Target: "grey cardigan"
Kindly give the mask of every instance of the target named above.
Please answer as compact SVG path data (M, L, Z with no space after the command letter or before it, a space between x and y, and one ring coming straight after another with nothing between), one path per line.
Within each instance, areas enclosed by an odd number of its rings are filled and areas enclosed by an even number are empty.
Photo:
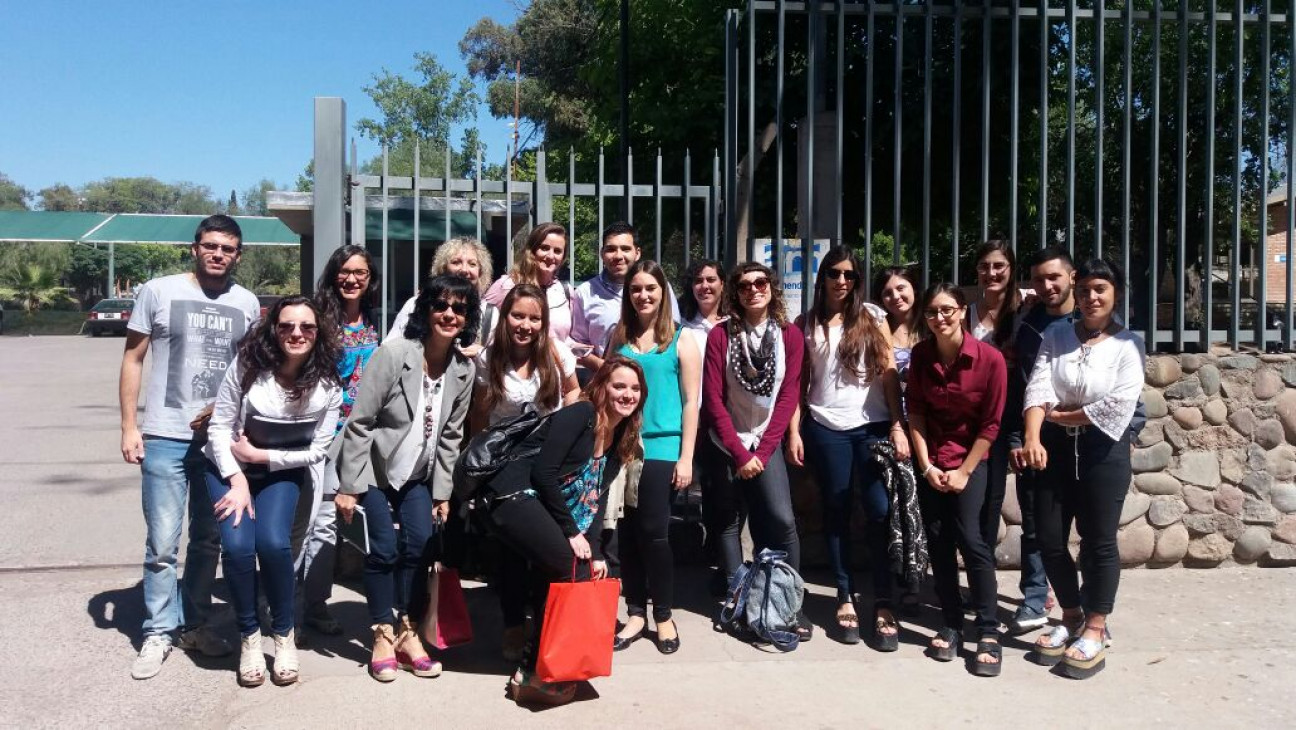
M386 340L374 354L367 365L350 415L343 432L339 470L340 494L362 494L371 487L400 488L402 484L390 484L387 474L387 465L413 424L422 385L424 348L422 342L399 337ZM452 471L461 449L475 372L475 364L453 348L445 376L445 387L436 450L432 458L432 474L429 484L434 500L448 500L452 491Z

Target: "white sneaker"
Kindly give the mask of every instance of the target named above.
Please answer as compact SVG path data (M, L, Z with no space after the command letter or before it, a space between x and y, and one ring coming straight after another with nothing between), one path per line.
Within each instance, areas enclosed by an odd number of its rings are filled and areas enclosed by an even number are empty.
M140 680L152 678L158 674L162 666L172 649L172 643L169 637L164 635L153 635L145 638L139 653L132 666L131 675L134 679Z
M180 649L187 651L197 651L205 656L212 657L222 657L230 655L233 649L230 643L219 636L207 626L201 626L194 629L187 630L180 633L177 644Z

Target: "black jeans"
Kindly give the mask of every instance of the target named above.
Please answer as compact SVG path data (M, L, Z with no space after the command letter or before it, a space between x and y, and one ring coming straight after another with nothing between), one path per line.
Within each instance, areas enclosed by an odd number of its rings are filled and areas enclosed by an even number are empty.
M715 522L720 528L719 542L721 566L730 580L743 562L740 533L744 519L749 519L754 548L758 554L764 548L786 551L788 564L800 573L800 548L794 516L786 467L781 450L776 450L762 472L752 479L739 479L731 458L721 452L721 458L709 461L712 496L711 504L715 512ZM751 455L739 455L745 464Z
M534 632L528 634L523 654L522 667L528 671L535 670L539 639L542 634L544 616L549 584L556 581L589 580L591 563L587 561L575 561L571 546L558 524L543 505L534 497L519 495L515 497L492 501L484 516L485 525L503 542L529 563L527 578L535 626Z
M919 487L920 502L927 534L935 591L940 601L944 625L962 631L963 619L956 551L962 554L976 613L975 624L981 637L997 635L997 587L993 550L984 538L981 518L987 495L988 469L984 460L971 474L963 491L956 494L936 491L924 478Z
M1128 430L1116 442L1091 425L1078 435L1069 435L1063 427L1045 423L1040 439L1048 454L1048 466L1034 483L1034 510L1037 536L1048 577L1063 609L1081 607L1087 612L1111 614L1120 578L1120 559L1116 540L1120 515L1131 478L1130 439ZM1077 566L1068 549L1070 528L1073 520L1081 539L1079 569L1083 579L1082 588L1076 572Z
M983 538L993 552L997 543L1003 503L1005 498L1007 477L1009 473L1009 457L1010 447L1007 430L1001 430L999 437L993 442L984 463L987 469L987 491L981 514L981 526Z
M432 546L433 527L431 495L427 484L412 482L397 490L372 487L361 496L360 503L365 509L370 541L370 553L366 556L363 582L371 620L374 624L391 623L394 617L406 616L412 605L426 605L428 554ZM394 527L393 514L398 517L401 527L399 539Z
M637 507L626 507L624 516L618 523L623 592L629 616L645 617L648 598L652 600L654 621L660 622L670 620L674 589L673 556L669 539L669 530L674 490L671 483L676 461L645 460L639 482Z

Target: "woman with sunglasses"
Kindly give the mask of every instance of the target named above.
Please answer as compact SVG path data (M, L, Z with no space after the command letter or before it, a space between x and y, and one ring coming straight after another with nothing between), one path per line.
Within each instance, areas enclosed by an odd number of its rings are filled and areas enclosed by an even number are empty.
M635 361L644 369L646 384L653 396L644 406L642 436L644 459L633 506L628 504L618 526L622 578L628 618L613 647L621 651L643 636L647 622L647 605L651 597L658 651L673 655L680 647L678 629L671 617L674 594L673 556L668 536L674 492L692 484L693 456L698 420L698 383L702 372L701 357L691 338L681 338L682 331L676 327L665 271L654 261L641 259L627 270L620 321L612 332L609 349Z
M223 568L242 639L238 676L239 685L253 687L264 683L266 669L258 612L258 562L272 616L271 631L276 651L272 682L282 685L299 681L299 666L294 637L294 568L290 537L299 498L309 497L309 467L323 461L334 435L342 395L337 371L338 343L331 321L322 320L313 302L304 296L289 296L277 302L242 344L218 391L208 429L206 484L220 525Z
M315 301L322 318L337 323L340 330L341 351L337 371L342 383L342 403L334 437L327 460L315 475L314 509L307 522L300 559L300 587L303 603L301 619L306 626L324 635L339 635L343 630L327 608L333 583L338 532L334 500L338 487L337 461L341 448L343 428L353 406L359 383L370 358L381 342L376 321L370 313L379 291L379 274L368 251L360 246L344 245L332 253L316 287Z
M526 404L532 404L542 416L575 402L579 395L574 354L564 343L551 339L549 333L549 313L544 294L537 286L523 283L510 290L500 308L500 318L489 344L476 357L476 375L470 420L470 436L505 419L519 415ZM503 652L506 660L517 662L520 658L525 638L526 600L526 561L513 550L503 545L498 586L504 621Z
M1063 611L1063 622L1034 644L1035 655L1045 664L1063 663L1063 671L1073 678L1088 678L1105 667L1105 650L1111 641L1106 621L1113 609L1121 570L1117 536L1123 504L1131 477L1131 428L1144 380L1144 342L1114 319L1114 309L1124 291L1124 278L1118 266L1096 258L1078 267L1075 274L1079 321L1060 321L1046 329L1025 395L1023 459L1028 467L1044 471L1035 481L1034 510L1037 537L1047 574ZM1077 566L1067 546L1072 522L1080 537L1080 572L1084 584L1077 580Z
M569 342L572 325L572 291L567 283L558 278L567 254L567 231L560 224L550 222L537 225L528 235L513 269L491 285L483 296L483 300L498 308L510 289L521 283L528 283L536 286L545 292L547 304L550 311L550 335L555 341Z
M377 681L393 681L401 667L421 677L439 676L442 667L427 655L408 609L421 602L426 590L425 553L437 523L448 517L452 470L464 438L475 367L454 345L462 332L476 328L480 305L476 287L460 276L436 276L422 288L403 338L389 338L371 358L344 432L337 511L349 524L359 506L363 508L371 548L365 559L364 587L374 635L369 672ZM394 520L402 525L397 537Z
M893 577L888 557L890 500L880 464L875 460L871 445L889 439L899 460L910 458L896 367L882 309L868 302L859 278L863 265L848 246L837 246L828 251L818 271L812 309L796 323L806 334L807 361L802 369L802 402L789 427L787 451L790 462L804 467L806 459L801 434L805 435L820 487L829 560L837 579L837 618L843 643L854 644L860 642L859 619L853 604L855 594L851 562L850 524L854 505L854 484L858 481L867 518L873 594L871 646L887 653L898 648L899 627L892 610Z
M952 661L962 646L963 606L960 593L956 550L962 554L971 591L979 639L972 668L978 676L998 676L1001 668L1001 649L998 636L997 589L993 549L981 530L981 517L987 497L987 454L998 435L1006 394L1007 365L998 350L970 335L963 327L967 309L962 291L948 282L931 285L922 298L922 315L934 336L914 346L906 395L916 467L925 481L919 492L934 581L944 624L929 644L929 655L940 661Z
M743 520L749 518L755 551L767 548L786 552L788 565L800 572L800 549L785 462L780 447L797 406L805 336L795 324L787 321L781 290L770 267L750 261L734 268L726 287L730 318L709 334L704 368L703 421L724 457L708 465L716 493L717 521L723 526L720 538L721 562L727 579L731 579L743 561L740 533ZM798 617L798 635L803 642L812 638L813 627L802 612Z

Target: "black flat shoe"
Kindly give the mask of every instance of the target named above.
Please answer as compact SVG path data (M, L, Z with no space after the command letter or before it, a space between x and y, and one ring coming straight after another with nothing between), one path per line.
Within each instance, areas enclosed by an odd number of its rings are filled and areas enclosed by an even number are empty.
M615 636L613 643L613 651L622 651L644 636L645 629L641 628L636 634L626 637Z
M671 639L659 639L656 643L657 648L660 653L667 655L676 653L679 649L681 644L677 628L677 634L675 638Z

